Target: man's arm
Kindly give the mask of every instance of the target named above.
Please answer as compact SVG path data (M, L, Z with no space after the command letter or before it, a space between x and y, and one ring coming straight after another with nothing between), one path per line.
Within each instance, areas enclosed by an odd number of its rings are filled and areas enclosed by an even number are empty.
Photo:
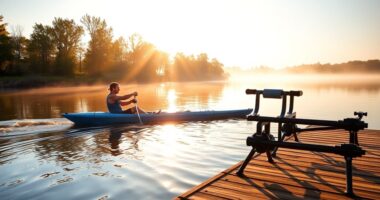
M113 98L114 101L121 100L126 100L134 96L137 96L137 92L134 92L126 95L120 96L115 95Z
M133 100L122 102L120 102L121 107L122 106L125 106L131 104L135 102L135 99L131 99Z
M126 95L120 96L114 95L112 95L108 98L112 101L109 103L113 103L119 100L125 100L130 98L134 96L137 96L137 92L134 92Z

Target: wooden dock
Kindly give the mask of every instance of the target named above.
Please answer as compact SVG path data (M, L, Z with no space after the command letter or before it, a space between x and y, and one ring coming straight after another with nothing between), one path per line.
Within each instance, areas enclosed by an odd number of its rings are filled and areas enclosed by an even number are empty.
M266 154L256 155L252 159L245 170L246 177L242 178L237 176L236 172L239 168L242 162L235 165L202 183L177 197L175 199L293 199L331 199L335 200L348 199L352 199L345 195L345 162L343 157L335 154L296 150L280 148L277 153L274 164L267 162ZM380 199L380 130L366 130L358 132L360 145L366 152L365 156L353 159L353 186L356 196L354 199ZM301 142L334 146L343 143L348 143L348 132L343 130L327 130L329 131L308 132L304 132L298 135ZM252 148L247 146L247 147L246 155ZM289 141L293 141L290 137Z

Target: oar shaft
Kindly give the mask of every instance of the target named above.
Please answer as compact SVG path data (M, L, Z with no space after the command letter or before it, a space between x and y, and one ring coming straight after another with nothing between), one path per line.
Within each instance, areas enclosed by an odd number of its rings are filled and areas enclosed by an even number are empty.
M137 103L136 101L135 106L136 112L138 116L140 123L141 124L143 124L141 118L139 114L139 110L137 104Z

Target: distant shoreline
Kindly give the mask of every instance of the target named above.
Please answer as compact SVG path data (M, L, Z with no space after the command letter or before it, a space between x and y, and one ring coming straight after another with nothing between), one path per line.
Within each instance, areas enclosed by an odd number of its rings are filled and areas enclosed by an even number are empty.
M244 81L254 80L257 82L266 82L276 80L280 82L298 82L302 81L311 82L333 82L337 84L339 82L345 82L347 81L351 83L368 82L380 82L380 73L285 73L276 72L272 73L268 72L251 72L240 73L238 72L230 72L230 78L222 81ZM41 76L19 76L11 77L0 77L0 91L27 89L34 89L46 87L72 87L87 86L106 85L113 81L91 78L86 77L63 77ZM149 84L155 82L142 82L144 83L119 81L122 84ZM179 83L199 82L210 81L219 81L217 80L200 80L198 81L179 81ZM161 83L172 83L170 82L158 82Z
M262 66L254 68L246 69L242 69L238 67L226 68L225 67L225 71L232 73L256 73L265 74L269 73L276 74L322 74L320 75L327 74L380 74L380 59L373 59L375 60L360 61L356 60L343 63L332 64L328 63L323 64L319 63L311 64L306 64L295 66L288 67L280 69L275 69L268 66Z
M270 76L285 77L291 81L291 77L302 76L315 76L324 77L324 79L332 77L330 75L346 78L351 78L354 76L375 76L380 75L380 60L376 59L375 60L359 61L350 61L345 63L335 64L322 64L318 63L314 64L308 64L278 69L262 66L257 68L243 69L236 67L232 68L224 67L225 76L216 78L212 80L204 80L208 78L195 76L190 79L183 78L173 82L187 82L212 81L238 79L242 80L245 76L251 79L260 79L260 77ZM24 89L55 86L89 86L102 84L103 85L113 81L120 81L120 83L127 82L111 78L108 73L101 76L94 77L87 75L59 76L43 75L33 74L35 75L4 76L0 76L0 90L17 89ZM166 82L165 79L156 79L148 81L143 82L133 81L127 83L145 83Z
M0 89L4 90L11 89L29 89L42 87L57 86L68 86L89 85L87 86L103 83L103 81L99 81L99 80L81 77L61 77L57 76L53 77L51 76L42 76L38 75L32 76L12 76L0 77Z
M0 91L3 90L32 89L47 87L62 87L85 86L106 85L114 81L119 82L122 84L139 84L162 83L168 83L172 81L158 81L154 82L152 81L148 82L144 82L132 81L128 82L120 80L109 80L98 78L93 78L81 76L66 77L64 76L51 76L31 75L26 76L10 76L0 77ZM200 80L178 81L173 82L191 82L214 81L224 81L228 79L224 79L222 80Z

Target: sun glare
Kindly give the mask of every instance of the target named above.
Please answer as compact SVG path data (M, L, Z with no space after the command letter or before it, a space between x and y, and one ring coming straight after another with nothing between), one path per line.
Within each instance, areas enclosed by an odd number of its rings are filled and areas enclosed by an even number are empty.
M88 103L87 99L85 99L81 97L80 96L80 101L77 101L77 110L79 110L79 112L87 112L89 111L88 107Z
M137 33L146 41L172 56L179 52L189 55L198 55L206 52L210 58L215 58L227 67L238 67L245 68L258 67L263 65L276 68L315 63L339 63L351 60L376 59L380 49L378 33L379 26L374 19L378 19L379 15L376 9L380 3L376 1L356 1L342 7L339 3L327 1L314 1L306 3L295 3L291 1L228 0L211 1L197 0L159 0L141 0L137 1L127 0L112 0L110 4L99 0L71 1L50 1L38 6L27 15L19 11L23 7L32 6L34 1L26 1L19 9L12 11L18 16L16 21L8 21L9 25L17 25L18 21L26 21L20 24L24 27L26 36L31 34L35 23L50 24L54 17L72 18L80 24L79 20L86 13L106 20L108 26L112 28L115 39L121 36L127 40L132 34ZM86 33L83 42L89 42L89 37ZM3 13L7 20L13 19ZM47 9L50 5L55 5L53 9ZM32 13L36 16L28 17ZM354 9L356 12L347 12Z
M167 112L172 113L172 112L176 112L177 110L177 106L176 101L177 97L176 92L174 89L170 89L167 94L167 98L168 106Z
M311 9L309 13L305 13L303 9L298 9L298 5L277 3L270 1L248 1L244 0L234 1L206 1L200 0L184 1L168 0L154 1L150 0L130 1L124 1L118 0L112 9L104 9L104 5L98 5L99 15L105 18L114 29L115 36L122 36L127 39L132 33L138 33L147 41L155 45L158 49L167 52L171 57L179 52L196 55L202 53L207 53L210 58L216 58L226 66L238 66L244 68L256 67L262 65L278 68L305 63L322 62L326 61L335 62L346 60L342 56L337 54L336 48L331 48L340 43L333 36L343 41L348 41L352 43L351 37L357 36L346 34L347 30L335 29L331 32L329 26L330 22L326 21L326 25L321 25L319 21L327 19L328 15L321 15L317 8ZM342 55L352 54L348 50L342 49ZM306 4L304 8L310 8ZM339 34L344 34L342 38ZM315 26L310 25L314 22Z
M160 140L166 145L162 145L163 149L162 147L159 152L169 157L171 157L175 155L175 154L173 150L179 145L178 143L179 137L183 136L182 135L181 132L183 131L175 126L176 125L170 124L166 124L162 126L162 129L159 134Z

